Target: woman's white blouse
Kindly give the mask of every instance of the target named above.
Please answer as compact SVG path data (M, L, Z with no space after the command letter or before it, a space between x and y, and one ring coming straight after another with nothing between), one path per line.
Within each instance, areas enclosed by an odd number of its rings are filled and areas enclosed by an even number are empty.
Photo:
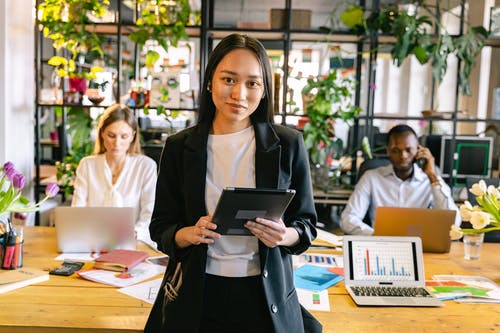
M124 166L115 184L112 184L112 172L108 165L104 154L87 156L81 160L77 169L72 202L72 206L103 206L126 207L133 207L136 220L136 226L137 238L147 244L156 248L156 244L151 239L149 233L149 226L154 206L155 191L157 176L157 169L155 161L145 155L127 154Z

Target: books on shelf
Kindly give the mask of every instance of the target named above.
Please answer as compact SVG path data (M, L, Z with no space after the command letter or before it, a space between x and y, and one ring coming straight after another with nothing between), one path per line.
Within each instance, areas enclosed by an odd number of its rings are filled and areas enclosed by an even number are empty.
M94 268L114 271L123 272L133 268L150 256L144 251L133 250L117 249L112 251L111 251L104 254L95 259Z
M14 270L4 270L0 271L0 293L4 293L10 291L27 286L33 284L49 280L49 276L48 272L38 269L25 267Z

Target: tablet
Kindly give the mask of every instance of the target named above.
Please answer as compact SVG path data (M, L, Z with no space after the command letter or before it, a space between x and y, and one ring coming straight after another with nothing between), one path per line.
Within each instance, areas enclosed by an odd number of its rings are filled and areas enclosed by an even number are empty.
M244 223L249 220L253 220L258 217L265 218L271 220L279 220L283 215L285 211L295 194L295 190L289 189L272 189L250 188L242 188L228 187L223 190L216 207L213 217L212 222L217 224L216 232L222 235L239 235L243 236L252 235L248 229L244 227Z

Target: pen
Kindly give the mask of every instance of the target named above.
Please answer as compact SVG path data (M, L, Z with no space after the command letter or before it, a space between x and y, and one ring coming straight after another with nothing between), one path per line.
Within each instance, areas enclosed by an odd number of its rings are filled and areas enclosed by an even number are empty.
M18 268L19 264L20 246L20 235L16 235L18 236L15 236L15 241L14 250L13 259L11 263L11 269L13 269Z

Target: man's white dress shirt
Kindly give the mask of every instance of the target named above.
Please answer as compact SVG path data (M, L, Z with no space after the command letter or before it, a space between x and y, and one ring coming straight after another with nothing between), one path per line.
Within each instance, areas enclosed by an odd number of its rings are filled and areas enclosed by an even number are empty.
M366 171L356 185L354 191L350 197L346 206L341 215L340 228L347 234L354 234L369 235L373 234L373 226L376 207L381 206L446 209L457 211L455 223L458 227L461 223L460 214L458 209L454 202L450 189L446 183L439 177L439 185L432 186L428 177L421 168L414 164L414 172L412 176L404 181L397 177L394 171L392 164ZM371 226L362 221L367 213L371 222Z

